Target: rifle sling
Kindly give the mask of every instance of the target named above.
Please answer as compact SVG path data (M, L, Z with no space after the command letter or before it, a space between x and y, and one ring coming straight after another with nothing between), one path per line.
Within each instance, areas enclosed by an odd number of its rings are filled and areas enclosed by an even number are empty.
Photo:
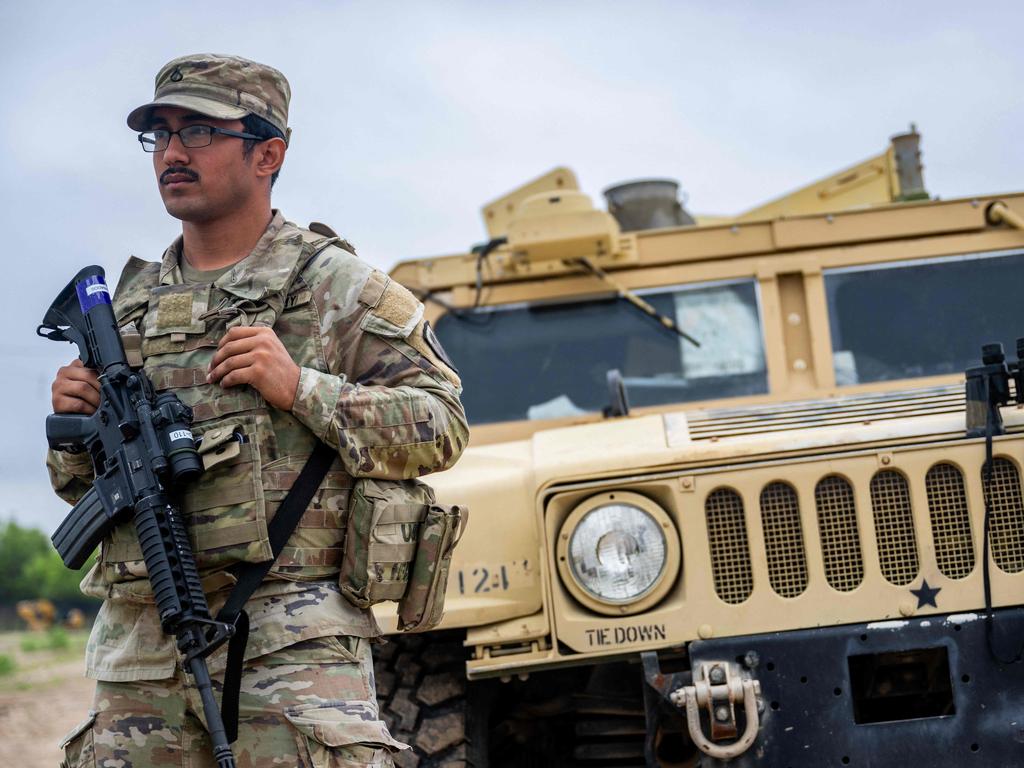
M244 609L246 603L270 571L307 508L314 494L326 475L337 454L322 441L318 441L308 460L268 526L268 537L273 557L266 562L241 564L231 569L237 581L225 604L218 613L216 620L234 624L235 632L229 640L222 696L221 713L229 744L237 740L239 696L242 671L249 630L249 618ZM312 252L297 273L301 274L328 246L340 241L339 237L324 236L310 243Z
M265 562L241 564L231 569L238 580L215 620L234 624L235 632L229 640L222 696L221 712L229 744L237 740L239 696L244 657L249 631L249 619L244 609L246 603L270 571L307 508L314 494L337 456L336 452L320 440L316 446L295 482L280 505L268 527L268 536L274 558Z

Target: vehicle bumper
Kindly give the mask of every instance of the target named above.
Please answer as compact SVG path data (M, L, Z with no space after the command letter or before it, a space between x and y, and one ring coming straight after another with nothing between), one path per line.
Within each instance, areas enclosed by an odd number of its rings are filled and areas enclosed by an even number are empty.
M752 745L741 755L725 762L702 755L701 766L758 767L898 766L908 762L918 766L983 766L993 768L1024 765L1024 663L1010 663L1024 643L1024 607L996 611L993 624L997 659L990 653L984 614L947 615L695 642L689 646L691 669L715 663L732 663L743 676L760 682L758 733ZM701 724L707 734L709 719L704 711Z

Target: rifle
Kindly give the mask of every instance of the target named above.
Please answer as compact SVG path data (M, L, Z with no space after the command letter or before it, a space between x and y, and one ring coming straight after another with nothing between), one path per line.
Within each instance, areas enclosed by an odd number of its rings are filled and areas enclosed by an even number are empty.
M133 370L128 364L102 268L93 265L82 269L53 301L36 333L51 340L75 342L84 365L99 372L100 404L94 415L52 414L46 418L46 434L50 448L74 452L89 451L96 475L93 485L50 537L67 568L79 569L112 528L132 518L137 533L163 631L174 637L200 694L218 768L234 768L235 761L212 690L206 657L234 634L235 626L212 619L183 519L169 498L166 488L195 479L204 469L191 431L192 411L171 392L156 394L145 372Z

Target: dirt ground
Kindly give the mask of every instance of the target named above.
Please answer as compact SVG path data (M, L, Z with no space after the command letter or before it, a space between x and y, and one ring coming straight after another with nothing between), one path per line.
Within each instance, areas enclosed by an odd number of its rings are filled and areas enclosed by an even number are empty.
M63 757L59 747L60 739L86 716L92 699L93 682L83 676L83 661L86 632L68 632L68 647L56 649L43 647L36 650L25 650L33 644L44 645L46 636L39 633L12 632L0 634L0 655L13 660L16 668L0 676L0 765L24 768L56 768Z

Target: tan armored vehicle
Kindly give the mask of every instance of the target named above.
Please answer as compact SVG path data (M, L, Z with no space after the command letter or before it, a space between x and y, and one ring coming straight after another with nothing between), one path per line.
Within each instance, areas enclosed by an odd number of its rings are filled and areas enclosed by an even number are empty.
M1024 330L1024 193L946 200L930 200L923 186L916 131L911 130L878 156L733 219L693 219L678 202L674 182L651 180L607 189L609 213L594 207L568 169L557 169L483 208L489 242L467 253L402 262L391 274L424 298L431 325L461 372L473 443L455 469L430 479L444 500L469 504L473 518L452 564L443 629L421 636L396 636L378 654L378 690L395 733L416 746L402 765L543 766L885 766L1024 765L1024 610L1024 511L1021 499L1024 426L1016 339ZM1009 367L995 348L981 349L989 341L1007 344Z

